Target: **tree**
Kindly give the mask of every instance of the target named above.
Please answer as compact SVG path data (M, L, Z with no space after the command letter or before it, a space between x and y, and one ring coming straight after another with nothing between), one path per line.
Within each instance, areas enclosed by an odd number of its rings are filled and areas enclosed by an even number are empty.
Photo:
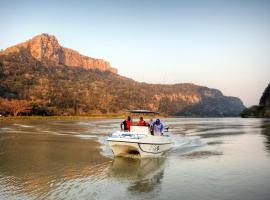
M31 102L30 105L29 109L31 113L31 115L35 115L50 116L54 113L51 112L53 111L51 110L46 106L41 104L42 103L35 102Z
M1 99L0 104L1 110L5 112L11 113L13 116L17 116L19 113L24 112L28 110L30 106L29 102L25 100L15 100Z

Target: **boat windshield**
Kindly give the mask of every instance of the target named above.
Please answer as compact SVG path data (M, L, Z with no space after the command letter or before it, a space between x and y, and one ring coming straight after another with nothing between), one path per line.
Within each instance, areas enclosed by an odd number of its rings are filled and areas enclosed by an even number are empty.
M154 116L160 113L159 112L146 110L141 109L139 110L128 110L128 112L132 119L131 130L134 130L130 132L141 130L139 131L142 132L146 132L146 129L149 134L150 132L150 125L152 124ZM147 118L151 120L146 120L143 118ZM139 120L143 119L142 120L142 121Z
M155 116L156 115L160 114L158 113L160 112L146 110L140 109L138 110L129 110L127 111L133 120L134 119L138 119L138 121L141 117L145 118L143 117L148 117L152 120ZM149 124L145 124L146 126ZM134 124L132 125L137 125L135 124Z

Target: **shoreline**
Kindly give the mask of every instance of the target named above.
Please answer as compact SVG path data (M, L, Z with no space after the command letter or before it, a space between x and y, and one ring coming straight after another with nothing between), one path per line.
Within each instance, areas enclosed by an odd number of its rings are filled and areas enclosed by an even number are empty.
M86 119L84 120L91 119L108 119L112 118L115 119L119 119L125 117L124 115L94 115L92 116L16 116L0 117L0 121L20 120L77 120L75 119L81 120Z
M81 116L77 115L79 116L11 116L3 117L5 116L0 116L0 121L19 120L79 120L98 119L124 119L128 116L125 114L110 114L106 115L97 115ZM165 118L172 117L174 116L164 116L160 115L157 117L161 118ZM150 118L152 117L148 115L144 115L144 118ZM136 117L138 116L134 117L132 118L138 118Z
M82 120L101 119L124 119L128 116L124 114L114 114L116 115L110 114L112 115L98 115L80 116L14 116L16 117L12 116L3 117L5 116L0 116L0 121L22 120ZM202 117L196 116L198 117L176 116L165 116L159 115L158 118L244 118L240 116L222 117ZM151 118L150 116L146 115L144 115L144 118ZM138 116L134 117L132 118L138 118L136 117ZM156 118L158 117L153 117Z

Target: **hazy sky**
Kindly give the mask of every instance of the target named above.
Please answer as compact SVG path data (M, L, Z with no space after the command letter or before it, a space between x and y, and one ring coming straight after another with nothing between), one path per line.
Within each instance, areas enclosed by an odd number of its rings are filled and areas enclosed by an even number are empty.
M257 104L264 89L270 81L270 1L228 0L168 1L144 0L78 1L44 1L0 0L0 50L17 43L22 42L40 33L47 33L55 35L62 46L71 48L91 57L102 58L109 61L113 67L118 68L120 74L137 80L152 83L179 83L188 82L219 89L226 95L240 97L246 106Z

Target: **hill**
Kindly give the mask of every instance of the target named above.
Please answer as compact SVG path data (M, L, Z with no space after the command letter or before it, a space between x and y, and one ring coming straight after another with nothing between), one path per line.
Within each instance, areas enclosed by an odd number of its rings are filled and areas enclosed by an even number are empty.
M249 108L246 108L241 114L241 116L245 118L246 117L251 117L266 118L270 118L270 82L267 87L265 89L260 99L259 105L256 105Z
M101 71L110 71L117 74L117 69L111 67L109 62L105 61L101 59L92 58L87 56L82 55L76 51L71 49L66 48L61 46L55 36L46 34L37 35L30 40L16 45L8 48L4 51L0 53L0 55L6 55L14 53L19 53L26 50L30 56L43 63L43 65L50 66L54 66L63 65L71 67L77 67L79 66L88 69L97 69Z
M205 117L228 116L238 116L241 111L245 108L241 100L236 97L229 97L225 96L218 90L187 83L166 85L162 84L151 84L138 82L128 78L118 75L116 69L111 67L109 63L100 59L96 59L81 55L77 52L60 46L56 38L47 34L42 34L26 42L9 48L4 51L0 52L0 96L2 100L7 99L14 99L25 100L32 104L30 114L35 114L39 113L34 109L40 109L42 114L49 115L85 115L101 113L118 113L130 109L143 109L158 110L163 113L168 115L185 116L201 116Z

